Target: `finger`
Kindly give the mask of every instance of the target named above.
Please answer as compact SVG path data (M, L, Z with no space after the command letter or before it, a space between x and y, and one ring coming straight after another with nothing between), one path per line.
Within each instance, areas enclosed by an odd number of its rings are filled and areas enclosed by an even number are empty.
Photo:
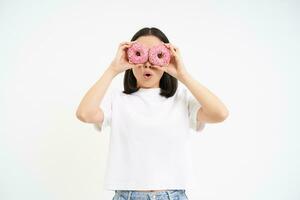
M127 43L122 44L124 45L132 45L134 43L129 42Z
M167 72L167 65L163 65L162 67L161 65L161 69L165 72Z
M140 65L138 64L132 64L132 69L138 68Z
M136 44L135 40L134 42L128 43L124 43L122 46L122 47L127 48L131 47L135 42Z
M173 55L173 56L177 56L177 52L175 51L173 47L170 47L170 50Z
M128 44L124 44L119 48L123 49L131 47L132 46Z
M172 44L170 44L171 49L174 49L174 51L180 50L179 49L176 45Z
M138 41L132 41L124 43L127 45L131 45L137 42Z
M121 46L131 44L138 42L136 41L125 41L123 42L122 42L118 45Z
M122 47L130 47L132 45L128 44L123 44Z
M121 46L127 43L126 41L119 43L119 46Z
M165 64L162 66L165 70L167 68L169 64Z
M165 46L169 49L170 49L170 43L164 43Z
M138 42L136 41L131 41L133 42L129 42L128 45L132 46L134 44Z
M136 68L141 64L138 64L134 63L129 60L128 59L128 63L133 67L131 68Z
M152 67L161 71L165 71L165 68L161 66L159 66L153 65Z
M179 57L180 55L180 53L179 48L173 45L171 48L171 52L173 53L174 57Z
M170 44L172 43L167 43L166 45L171 52L173 56L177 56L177 52L174 48L174 45Z
M175 46L171 44L170 46L171 50L174 50L175 52Z
M175 46L174 47L174 51L179 52L179 48Z

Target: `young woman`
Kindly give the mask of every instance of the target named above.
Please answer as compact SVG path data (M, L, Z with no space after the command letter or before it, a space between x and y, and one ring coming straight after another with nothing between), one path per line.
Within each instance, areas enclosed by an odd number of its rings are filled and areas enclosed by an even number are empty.
M187 200L188 198L185 192L191 173L191 162L188 142L191 132L197 133L203 130L205 123L217 123L225 120L229 113L226 107L215 95L193 78L184 65L181 57L179 48L169 42L165 34L159 29L153 27L140 29L132 38L130 42L124 42L119 45L117 55L99 79L89 90L81 101L76 114L81 121L96 124L101 132L104 127L111 127L109 153L105 178L105 189L116 191L113 200L146 200L150 199L169 200ZM124 91L116 89L108 89L113 78L124 71ZM128 52L136 43L144 47L133 56L143 56L143 61L135 62L129 59ZM148 55L158 46L166 48L163 56L152 59L154 54ZM166 59L169 54L170 58L165 64L158 65L155 59Z

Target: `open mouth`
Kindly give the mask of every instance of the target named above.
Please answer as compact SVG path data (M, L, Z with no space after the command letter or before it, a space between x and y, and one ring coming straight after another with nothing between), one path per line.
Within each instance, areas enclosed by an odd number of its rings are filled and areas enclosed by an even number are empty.
M146 73L143 75L145 79L150 79L153 75L150 73Z

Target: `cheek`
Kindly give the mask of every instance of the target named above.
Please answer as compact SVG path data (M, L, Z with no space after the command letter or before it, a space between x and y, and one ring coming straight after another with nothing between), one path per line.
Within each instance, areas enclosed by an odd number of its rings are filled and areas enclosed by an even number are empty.
M158 72L156 75L156 76L159 81L162 77L164 72Z
M131 71L133 72L133 74L135 77L136 79L139 75L138 76L139 72L135 69Z
M141 67L136 67L138 68L132 69L133 73L136 78L141 78L142 76L142 72Z
M156 75L160 77L164 74L164 71L157 69L156 70ZM159 67L161 66L156 66Z

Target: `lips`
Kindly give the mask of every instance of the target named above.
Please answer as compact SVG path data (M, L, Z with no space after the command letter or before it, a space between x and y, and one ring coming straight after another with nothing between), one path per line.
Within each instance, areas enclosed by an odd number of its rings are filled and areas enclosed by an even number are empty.
M152 77L153 75L153 73L149 71L145 71L143 74L143 77L148 78Z

